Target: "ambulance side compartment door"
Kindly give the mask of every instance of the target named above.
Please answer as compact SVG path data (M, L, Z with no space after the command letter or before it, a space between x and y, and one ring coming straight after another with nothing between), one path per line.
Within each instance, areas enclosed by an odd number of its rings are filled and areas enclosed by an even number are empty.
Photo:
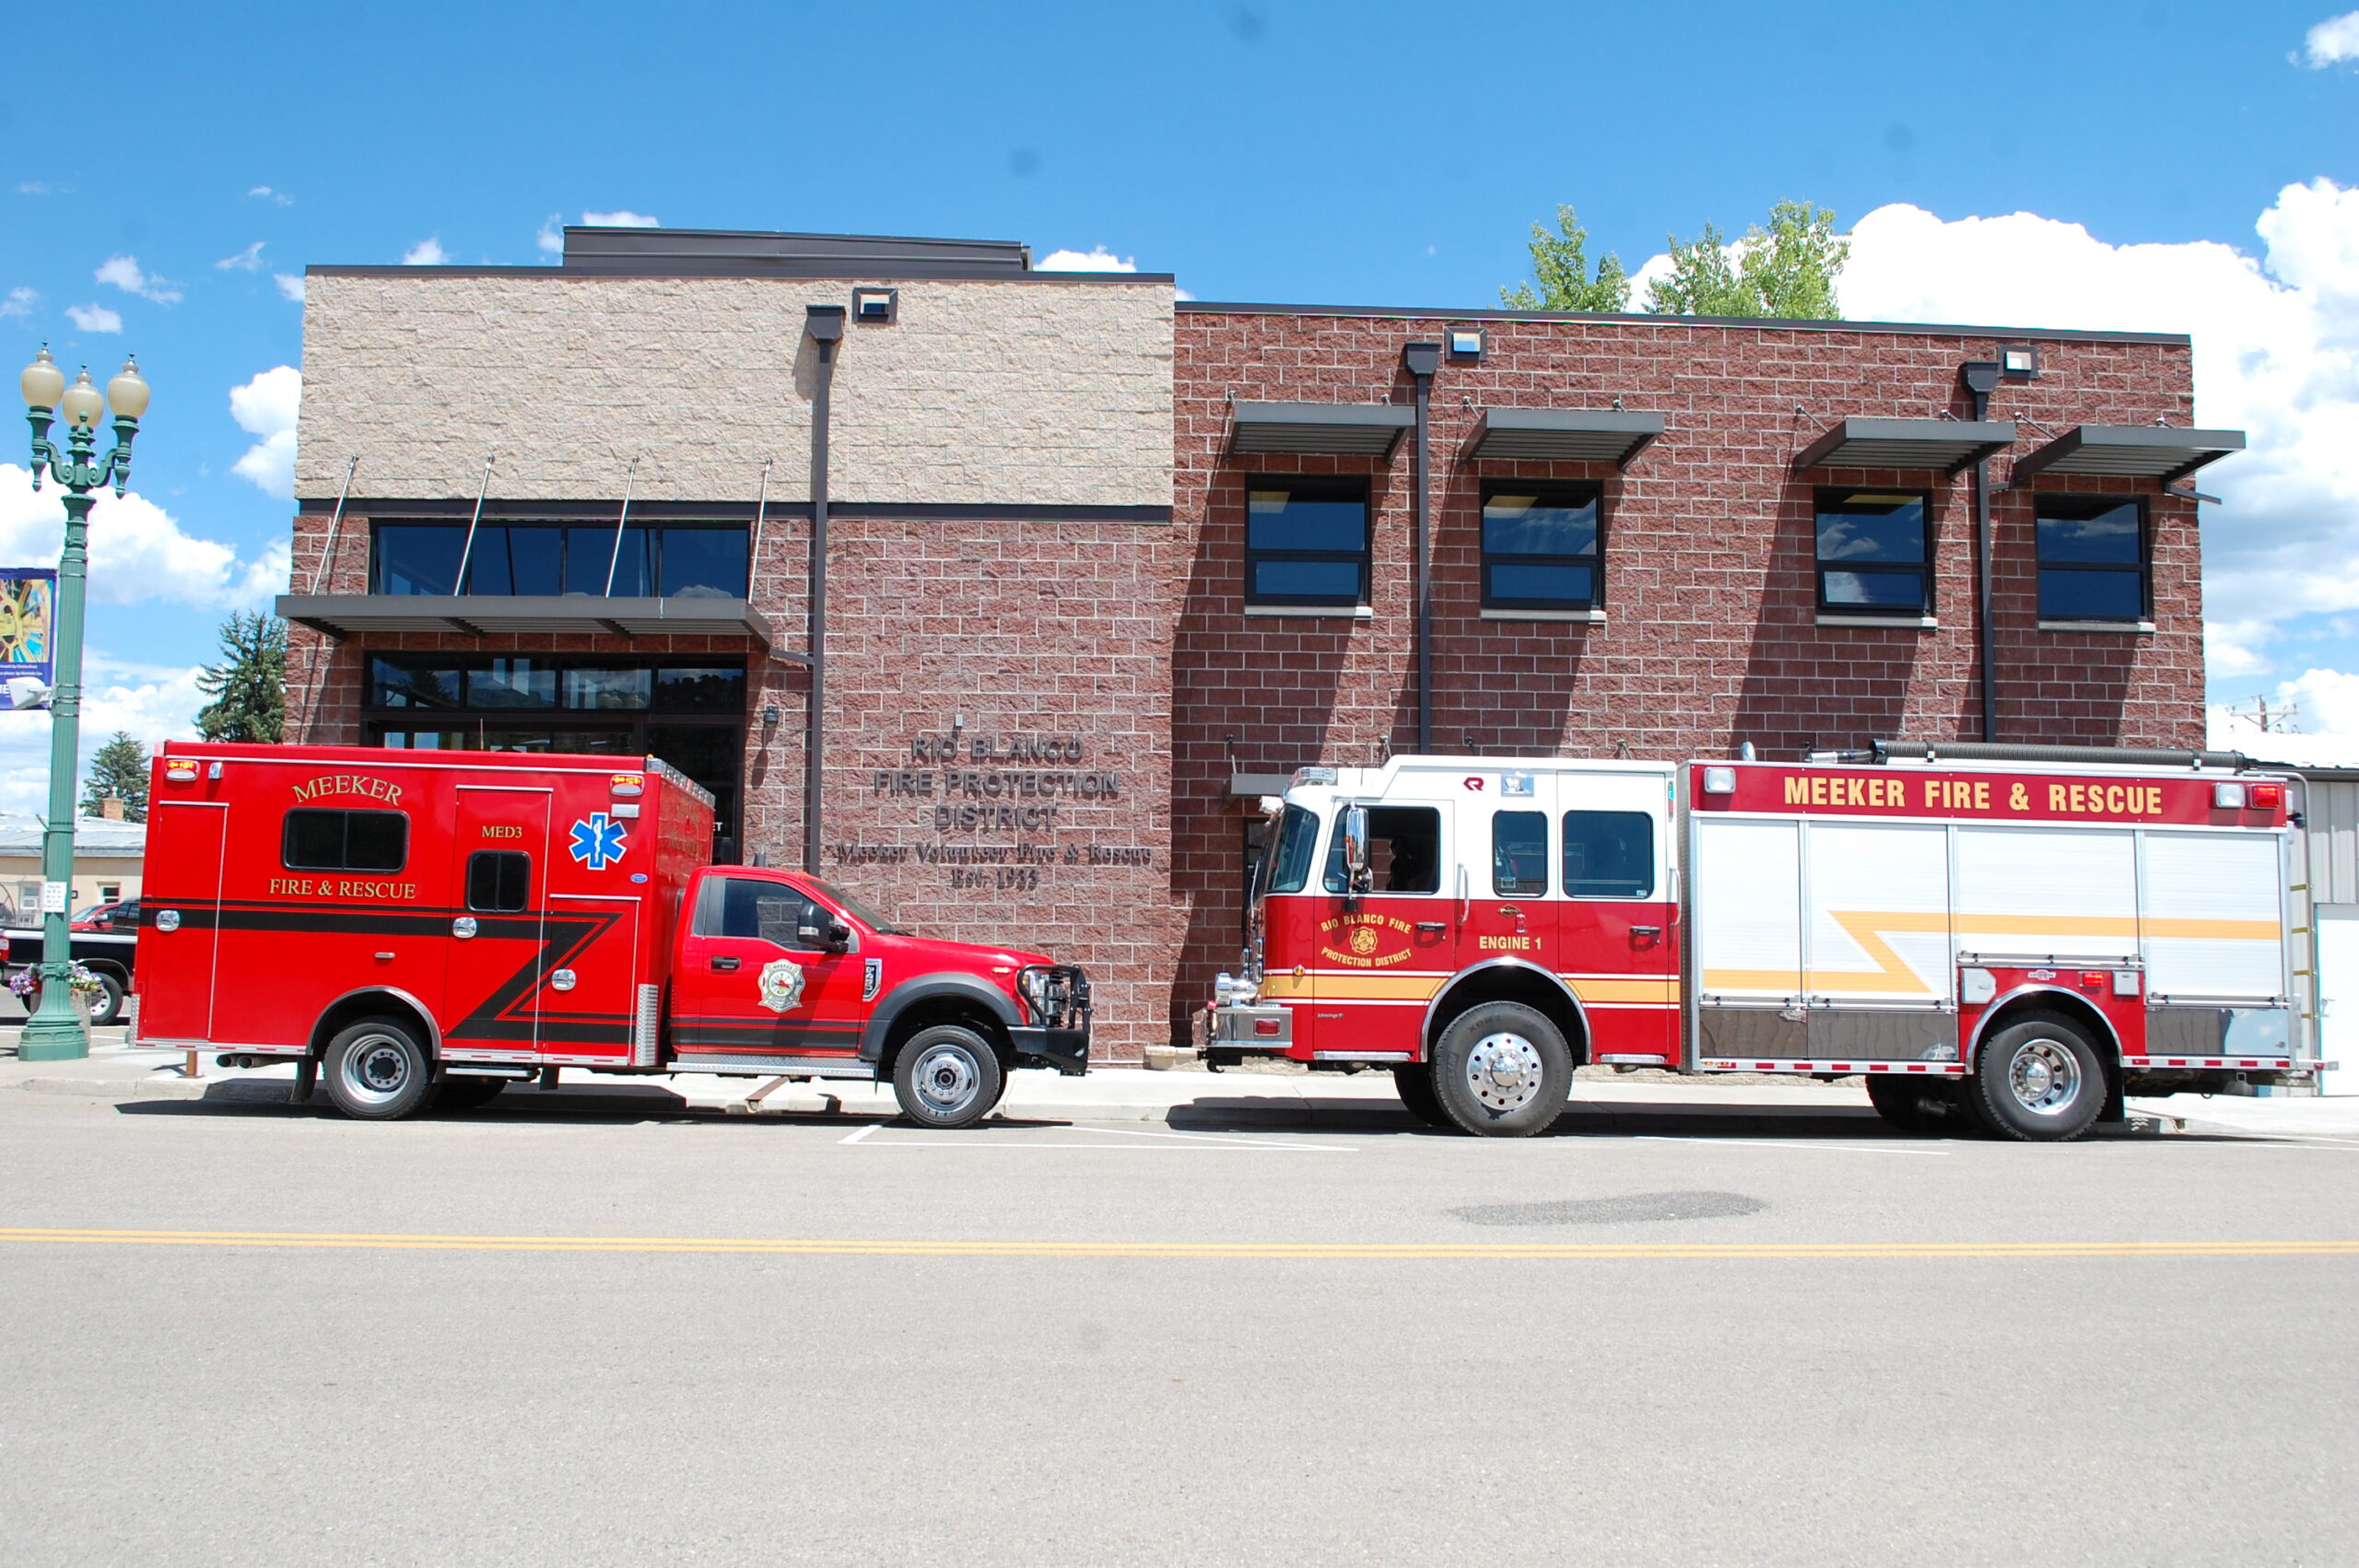
M213 1017L219 944L220 901L228 837L228 803L165 800L154 807L144 886L139 942L134 968L140 1001L137 1034L142 1040L214 1041Z

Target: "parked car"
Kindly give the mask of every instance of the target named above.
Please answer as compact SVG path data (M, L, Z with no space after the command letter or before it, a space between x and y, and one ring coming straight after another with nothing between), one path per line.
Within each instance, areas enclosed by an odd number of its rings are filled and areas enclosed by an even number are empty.
M117 931L136 934L140 901L134 899L101 902L89 907L70 920L69 929L77 931Z

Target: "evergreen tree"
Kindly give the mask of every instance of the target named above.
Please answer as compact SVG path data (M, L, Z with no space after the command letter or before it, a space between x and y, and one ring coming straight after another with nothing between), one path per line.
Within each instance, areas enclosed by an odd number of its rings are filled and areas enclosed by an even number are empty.
M1573 206L1561 205L1557 208L1558 234L1552 236L1538 223L1532 224L1529 248L1539 287L1536 292L1528 283L1499 291L1504 306L1514 310L1618 313L1627 309L1630 286L1617 254L1609 252L1599 263L1593 276L1589 271L1586 255L1587 230L1578 222Z
M124 819L135 823L146 822L149 784L149 757L145 748L126 731L119 731L94 754L79 806L82 816L95 818L103 815L103 802L110 797L123 800Z
M219 630L223 662L206 667L198 679L199 689L213 699L197 715L198 734L205 740L277 743L284 738L287 638L285 624L260 612L250 616L234 613Z

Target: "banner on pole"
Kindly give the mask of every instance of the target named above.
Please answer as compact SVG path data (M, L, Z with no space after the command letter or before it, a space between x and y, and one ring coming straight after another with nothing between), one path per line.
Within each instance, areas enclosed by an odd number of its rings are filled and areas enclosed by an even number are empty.
M31 678L45 687L53 684L55 595L57 574L53 568L0 568L0 685L14 678Z

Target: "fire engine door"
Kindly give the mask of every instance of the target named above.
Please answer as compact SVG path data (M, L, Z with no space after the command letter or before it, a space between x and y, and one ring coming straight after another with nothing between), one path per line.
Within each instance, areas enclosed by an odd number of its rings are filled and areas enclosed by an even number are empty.
M1487 965L1518 965L1550 974L1564 966L1559 962L1559 906L1555 893L1553 819L1556 783L1554 774L1514 770L1480 778L1481 790L1469 780L1456 814L1460 825L1457 883L1454 970L1462 971Z
M674 983L683 1000L675 1012L674 1036L683 1062L698 1056L854 1056L874 999L864 993L865 962L856 952L834 950L827 932L842 918L798 884L781 876L734 872L707 877L701 886L690 932L683 943L682 972Z
M1452 908L1443 871L1448 861L1441 810L1435 805L1367 805L1368 886L1361 895L1350 895L1343 813L1338 813L1317 908L1309 1046L1328 1059L1415 1057L1424 1013L1447 968ZM1306 1044L1301 1025L1306 1009L1296 1009L1296 1049Z
M1629 1057L1671 1059L1677 1037L1675 901L1670 888L1666 785L1660 776L1564 773L1557 778L1558 906L1555 967L1580 1001L1591 1033L1591 1058Z
M546 895L551 795L547 789L460 785L450 885L455 894L446 968L443 1035L447 1048L522 1058L538 1055L543 983L558 965L549 939Z
M215 1039L212 1020L219 938L218 923L225 856L228 807L222 803L166 801L157 804L144 887L142 947L136 971L140 1000L138 1032L144 1041Z

